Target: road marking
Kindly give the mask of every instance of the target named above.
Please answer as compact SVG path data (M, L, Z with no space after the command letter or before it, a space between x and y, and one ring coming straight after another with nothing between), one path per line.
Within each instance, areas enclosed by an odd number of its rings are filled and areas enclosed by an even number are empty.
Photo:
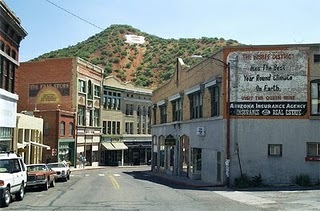
M119 185L112 175L109 175L109 179L110 179L112 184L115 189L119 189L121 187Z
M105 174L97 174L100 176L105 176Z
M90 176L88 175L90 174L85 174L86 177Z
M259 205L268 204L274 204L278 202L274 201L251 195L243 192L236 191L232 192L226 191L213 191L216 193L222 196L238 202L250 205L255 205L255 206Z
M114 176L119 177L121 175L119 174L113 174Z

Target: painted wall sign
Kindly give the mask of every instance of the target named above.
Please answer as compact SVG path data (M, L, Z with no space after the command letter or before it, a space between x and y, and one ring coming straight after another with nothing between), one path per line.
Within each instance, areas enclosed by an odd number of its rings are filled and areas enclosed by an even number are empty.
M42 89L41 90L36 97L36 104L48 104L53 103L57 104L61 103L62 99L62 97L59 91L55 88L51 86L49 86Z
M228 62L230 62L230 115L241 116L301 116L305 115L307 108L307 76L308 60L306 52L298 50L276 50L274 51L245 51L233 52L228 55Z
M56 88L60 93L63 96L69 96L70 94L70 84L69 82L65 82L63 83L48 83L30 84L29 87L29 97L36 97L40 90L44 89L42 88L52 87Z

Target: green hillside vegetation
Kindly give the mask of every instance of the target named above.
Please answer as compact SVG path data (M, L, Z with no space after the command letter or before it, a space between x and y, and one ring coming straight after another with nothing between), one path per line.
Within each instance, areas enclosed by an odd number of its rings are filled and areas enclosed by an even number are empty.
M84 41L72 46L46 53L32 60L34 61L48 58L71 57L80 57L90 62L103 68L105 76L114 75L123 81L133 81L135 85L147 87L156 87L163 82L170 79L175 69L176 61L177 57L183 58L184 62L190 66L200 61L191 57L191 55L197 55L208 56L219 50L225 46L241 45L235 40L227 40L215 37L213 38L203 37L199 39L191 38L169 39L165 39L145 33L128 25L111 25L110 27ZM125 36L130 34L144 36L146 42L143 44L129 44L125 42Z

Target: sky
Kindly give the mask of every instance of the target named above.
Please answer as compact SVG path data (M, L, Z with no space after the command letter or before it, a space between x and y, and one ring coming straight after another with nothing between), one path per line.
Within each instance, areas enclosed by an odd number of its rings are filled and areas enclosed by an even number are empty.
M3 0L20 19L22 26L28 34L21 42L19 56L20 62L27 61L45 53L77 44L100 32L114 24L122 24L129 25L143 32L167 39L214 37L236 40L242 44L253 45L297 44L320 43L320 29L319 25L320 15L320 0L270 0L266 1L256 0L136 0Z

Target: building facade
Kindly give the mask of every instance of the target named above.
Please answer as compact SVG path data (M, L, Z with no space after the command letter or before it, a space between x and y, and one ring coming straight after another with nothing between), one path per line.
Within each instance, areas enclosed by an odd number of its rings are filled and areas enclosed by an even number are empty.
M43 152L50 151L50 147L43 144L43 119L31 115L18 113L17 116L17 122L14 134L14 151L19 153L23 157L26 164L41 163L42 161L42 156Z
M99 67L92 64L80 58L60 58L56 59L47 59L39 61L21 63L20 70L22 71L17 75L18 81L18 93L20 97L18 105L18 112L24 111L31 112L44 119L44 144L51 146L51 151L43 155L43 162L54 161L61 161L68 158L72 165L77 166L77 159L81 154L85 155L89 165L98 165L98 152L101 132L100 113L101 98L100 96L103 70Z
M6 151L14 149L13 140L14 129L16 126L16 117L18 96L16 93L16 71L19 65L19 48L21 40L27 35L26 31L22 28L20 20L10 9L4 2L5 1L0 0L0 70L0 151Z
M151 97L152 91L151 89L136 87L130 83L122 83L120 80L113 76L104 78L103 85L102 125L103 127L102 133L101 152L101 165L134 165L147 164L151 157L151 108L152 104Z
M153 138L152 157L152 170L164 174L172 174L197 179L216 185L232 185L235 179L245 174L250 177L261 175L264 183L269 184L290 184L298 175L308 175L313 183L319 181L320 175L320 129L320 44L304 45L248 46L226 47L211 57L203 60L191 68L184 68L178 63L176 72L169 82L160 87L153 92L153 121L152 134Z

